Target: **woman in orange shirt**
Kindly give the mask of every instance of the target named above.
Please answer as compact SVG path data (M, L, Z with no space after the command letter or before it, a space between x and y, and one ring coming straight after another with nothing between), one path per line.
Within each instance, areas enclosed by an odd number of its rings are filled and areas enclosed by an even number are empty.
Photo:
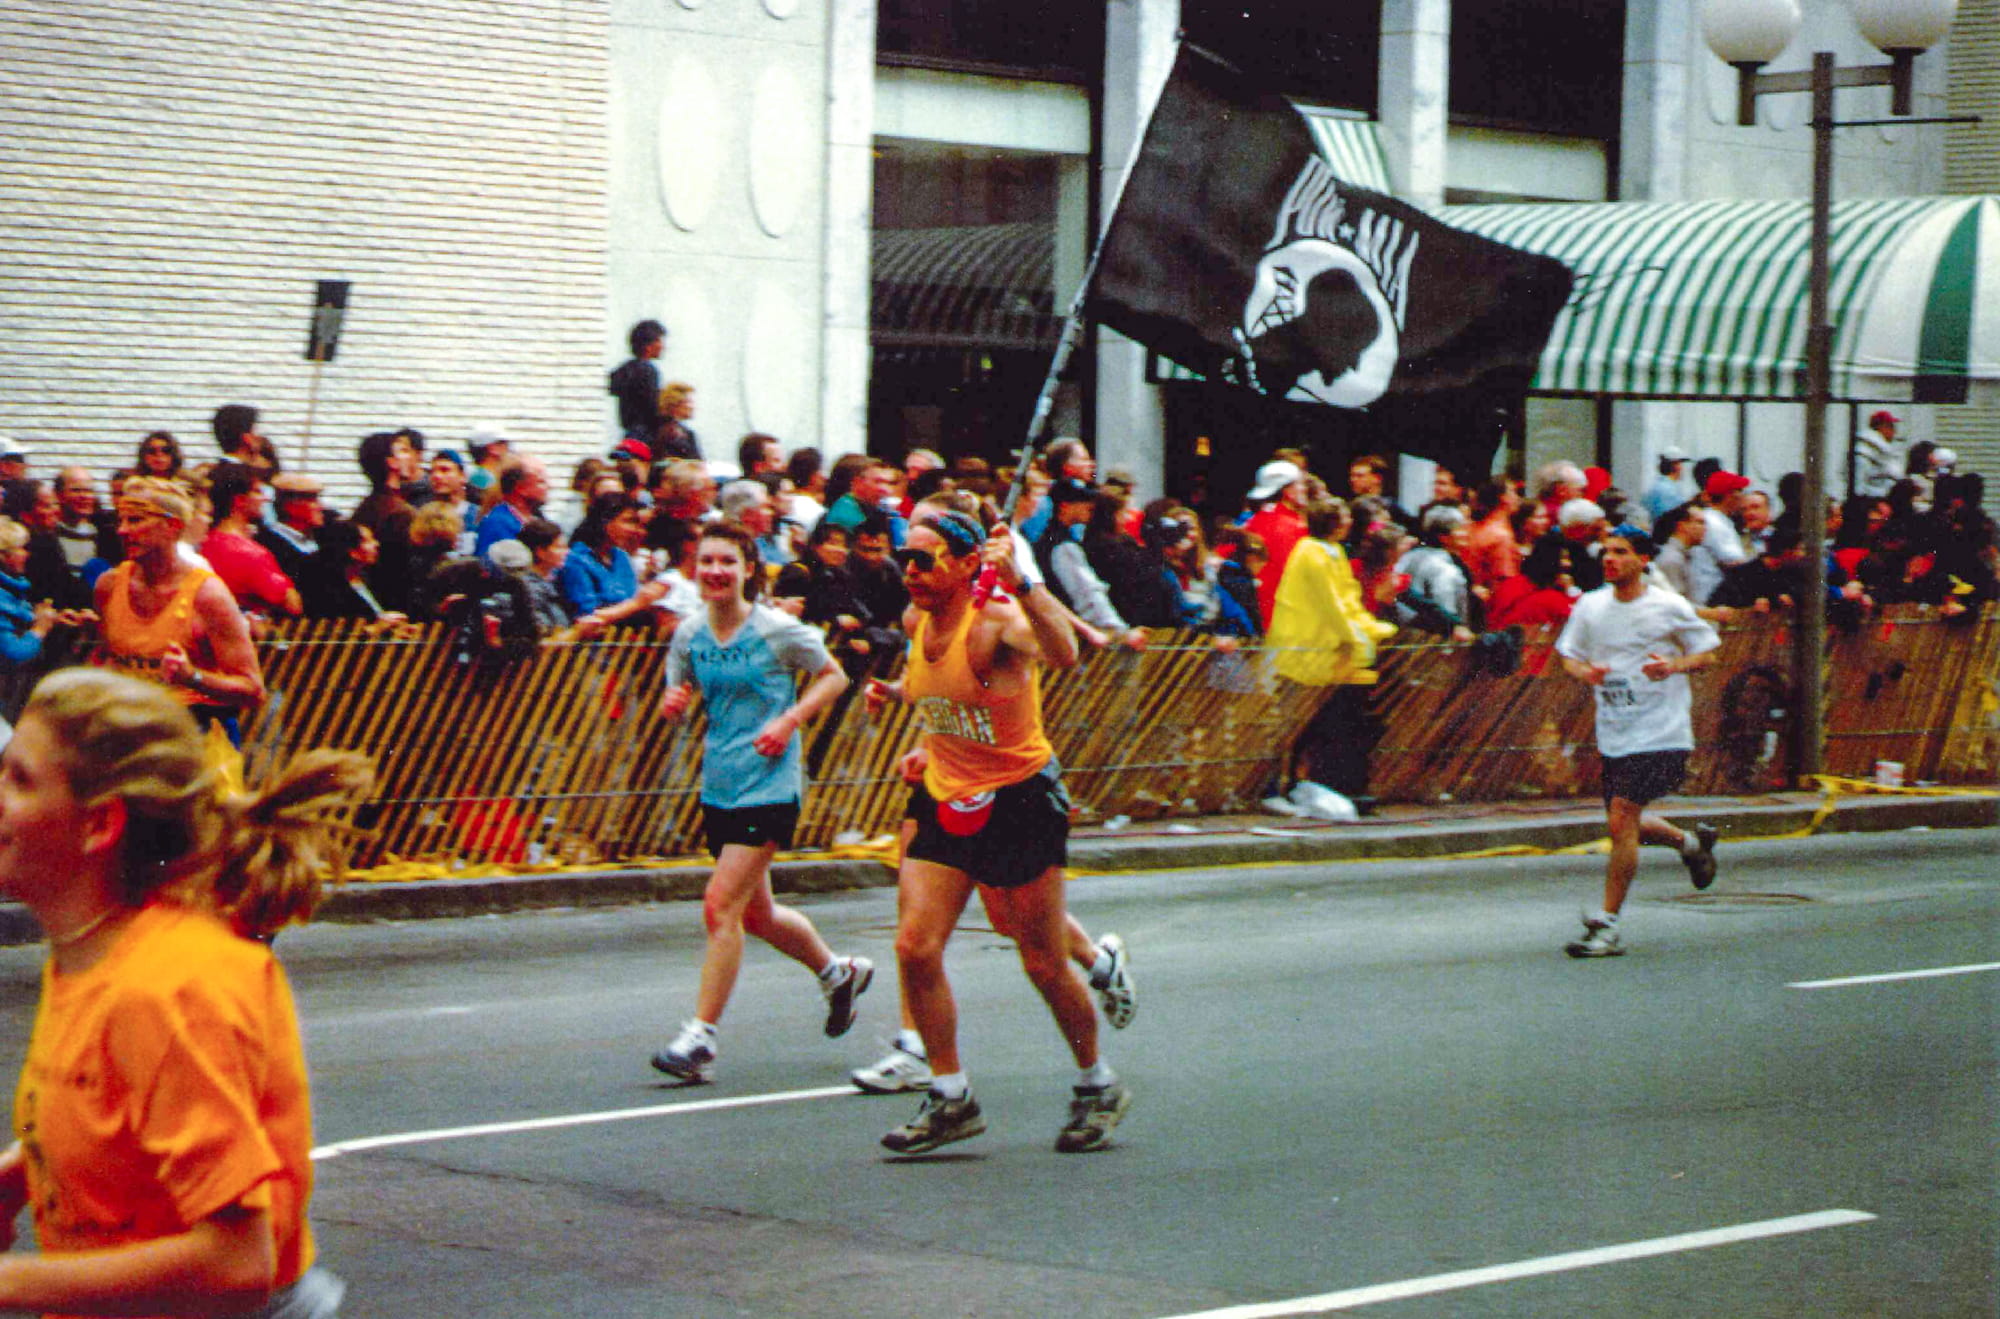
M22 1205L32 1204L40 1254L0 1254L0 1311L31 1310L67 1315L234 1314L329 1316L337 1311L342 1285L314 1264L306 1211L312 1183L309 1098L296 1016L285 975L259 937L311 913L324 874L338 873L345 850L327 813L357 804L369 784L369 762L350 753L308 752L256 793L230 794L217 783L191 712L161 686L103 670L71 669L48 676L36 689L0 762L0 890L28 906L50 938L41 1004L15 1099L16 1142L0 1156L0 1215L7 1238Z

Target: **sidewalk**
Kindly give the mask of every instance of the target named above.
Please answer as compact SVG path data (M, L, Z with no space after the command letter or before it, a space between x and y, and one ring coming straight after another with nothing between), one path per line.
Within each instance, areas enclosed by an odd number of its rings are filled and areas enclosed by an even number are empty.
M1336 825L1267 815L1223 816L1078 828L1071 836L1071 872L1082 883L1123 872L1191 868L1444 858L1507 851L1529 854L1589 846L1603 837L1603 816L1595 801L1391 805L1359 823ZM544 908L612 905L699 898L709 872L704 864L668 868L583 870L475 878L349 884L329 896L317 919L348 923L456 917ZM2000 798L1986 795L1841 795L1829 802L1821 794L1800 792L1748 797L1676 798L1665 813L1673 820L1712 820L1726 842L1804 832L1825 809L1819 833L1885 832L1913 828L1976 828L2000 826ZM772 874L777 892L800 894L893 885L894 874L877 860L803 859L777 863ZM18 905L0 903L0 944L32 943L40 939L38 927ZM1340 871L1329 868L1324 877L1334 882Z

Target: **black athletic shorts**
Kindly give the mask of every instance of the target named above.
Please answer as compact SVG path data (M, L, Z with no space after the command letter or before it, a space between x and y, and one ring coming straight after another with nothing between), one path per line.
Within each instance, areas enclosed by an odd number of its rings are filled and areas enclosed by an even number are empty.
M725 845L736 844L755 848L775 843L781 851L791 846L800 813L800 802L791 802L731 808L703 804L703 826L708 848L717 857Z
M1635 753L1621 757L1607 757L1602 759L1602 793L1607 808L1615 796L1642 806L1677 791L1685 780L1690 753L1686 749Z
M1028 779L966 801L938 803L920 781L912 787L906 814L916 821L916 830L906 856L959 870L980 884L1000 889L1025 886L1050 868L1065 865L1071 801L1060 775L1060 767L1053 761Z

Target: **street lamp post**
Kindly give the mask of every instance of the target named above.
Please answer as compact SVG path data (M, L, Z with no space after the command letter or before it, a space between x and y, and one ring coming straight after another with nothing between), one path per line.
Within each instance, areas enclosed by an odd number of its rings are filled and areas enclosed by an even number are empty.
M1794 661L1798 697L1796 764L1802 777L1822 773L1824 757L1826 618L1825 495L1825 421L1830 401L1834 328L1829 321L1829 262L1834 130L1845 125L1834 120L1834 91L1838 87L1889 85L1894 116L1912 115L1915 58L1946 35L1958 0L1852 0L1860 31L1892 60L1889 64L1838 68L1833 52L1815 52L1809 72L1765 73L1760 67L1778 56L1796 35L1801 17L1797 0L1707 0L1702 12L1703 37L1719 58L1739 69L1738 124L1754 126L1757 100L1762 95L1807 92L1812 98L1810 126L1814 132L1805 381L1801 537L1807 563L1807 584L1798 611Z

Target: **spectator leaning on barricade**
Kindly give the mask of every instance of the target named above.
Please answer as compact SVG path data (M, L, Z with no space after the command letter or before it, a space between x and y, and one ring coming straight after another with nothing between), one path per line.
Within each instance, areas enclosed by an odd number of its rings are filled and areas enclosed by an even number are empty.
M1705 479L1701 496L1695 502L1706 527L1705 534L1689 554L1689 579L1694 593L1687 598L1696 606L1705 605L1722 580L1724 569L1745 562L1749 556L1741 543L1733 516L1750 481L1740 475L1726 470L1716 470Z
M1093 568L1083 547L1072 536L1073 529L1088 523L1094 515L1100 494L1074 478L1055 479L1050 488L1051 519L1034 546L1034 556L1050 595L1087 624L1133 650L1143 650L1147 642L1145 630L1130 625L1112 605L1106 585Z
M1264 635L1256 591L1256 575L1265 562L1266 552L1261 537L1239 527L1227 526L1217 530L1214 552L1207 556L1204 571L1210 582L1210 596L1215 614L1205 629L1219 635L1253 638Z
M1397 620L1438 635L1468 642L1483 629L1484 607L1461 557L1470 528L1466 514L1451 505L1440 505L1426 513L1419 529L1419 544L1405 553L1395 566L1396 573L1407 578L1409 583L1398 598Z
M28 531L11 518L0 518L0 748L11 735L9 720L16 716L34 679L40 676L45 640L63 617L50 603L31 599L29 586L23 574L26 565Z
M1753 558L1762 553L1773 528L1773 515L1770 496L1761 490L1747 489L1742 493L1735 514L1740 542L1746 555Z
M434 622L439 618L439 604L443 597L438 586L438 576L451 562L470 557L459 552L463 523L460 514L450 506L433 501L418 509L410 525L410 569L413 580L410 596L409 617L416 622Z
M889 492L889 479L894 469L884 461L862 455L844 455L835 465L827 490L829 501L826 517L851 533L872 513L881 512L890 517L889 527L893 549L901 546L901 529L907 525L901 514L889 514L884 505Z
M773 599L782 609L784 600L797 600L797 618L826 631L829 652L851 679L858 679L873 670L878 661L889 658L876 643L887 638L893 646L893 629L871 629L872 618L860 599L847 568L850 551L848 532L823 521L808 538L804 557L779 569L773 588Z
M1367 761L1375 736L1366 708L1366 687L1375 682L1373 668L1377 647L1398 629L1370 613L1341 543L1350 528L1351 509L1344 501L1327 497L1310 502L1304 511L1308 537L1297 546L1280 584L1265 645L1275 654L1274 671L1282 682L1309 688L1332 688L1295 741L1292 762L1296 770L1290 793L1267 800L1267 807L1284 814L1326 813L1326 799L1303 785L1313 784L1346 797L1356 810L1367 809ZM1431 516L1440 519L1453 510L1440 509Z
M1573 605L1571 568L1573 550L1559 538L1544 538L1522 562L1520 572L1496 585L1487 601L1486 624L1489 629L1559 624L1567 620Z
M350 519L326 523L317 534L320 567L314 596L306 601L308 617L349 619L390 624L408 621L402 611L389 610L370 585L371 572L379 561L379 546L371 529Z
M1668 510L1657 519L1651 537L1659 547L1651 563L1651 570L1656 579L1673 591L1692 602L1693 588L1690 576L1691 556L1706 535L1707 525L1698 508L1685 504Z
M560 528L550 520L538 517L529 519L522 528L516 540L529 552L529 568L520 574L529 606L529 616L539 634L546 635L569 626L569 617L555 579L567 557L567 546Z
M475 543L475 552L483 558L492 544L502 539L516 539L520 529L528 518L540 515L549 494L549 484L545 466L540 459L532 456L512 456L502 464L498 476L499 502L490 509L481 521Z
M100 578L94 595L101 635L93 663L126 671L165 685L205 724L220 721L234 734L234 715L262 703L265 694L260 666L247 621L223 581L210 568L180 552L182 533L195 518L193 499L184 485L155 478L133 478L126 483L118 505L118 528L127 558Z
M1558 513L1556 530L1552 535L1560 538L1571 548L1571 572L1578 590L1584 592L1595 589L1604 583L1600 559L1601 543L1610 525L1606 511L1592 500L1580 497L1566 502Z
M292 579L284 573L275 555L252 537L255 529L261 526L266 495L258 471L245 464L226 462L217 464L210 474L209 494L213 518L212 527L199 549L246 615L253 618L296 617L305 612L300 591Z
M1125 533L1122 523L1123 500L1102 488L1093 502L1081 545L1092 569L1104 583L1113 610L1132 627L1172 629L1190 622L1176 576L1168 566L1162 546L1169 534L1156 523L1153 540L1142 544ZM1177 539L1186 536L1187 524L1168 517Z
M642 509L635 497L618 491L599 493L572 539L570 550L555 581L582 637L594 636L611 626L642 626L653 622L652 606L668 593L665 583L639 583L632 556L643 548L645 532Z
M61 508L54 490L45 482L30 478L9 479L0 490L0 514L18 521L29 533L28 558L24 573L36 600L50 600L59 610L88 607L92 589L84 584L81 574L71 567L56 533Z
M892 557L891 533L887 516L877 512L852 531L848 570L854 581L857 593L872 617L900 619L910 603L902 572Z

